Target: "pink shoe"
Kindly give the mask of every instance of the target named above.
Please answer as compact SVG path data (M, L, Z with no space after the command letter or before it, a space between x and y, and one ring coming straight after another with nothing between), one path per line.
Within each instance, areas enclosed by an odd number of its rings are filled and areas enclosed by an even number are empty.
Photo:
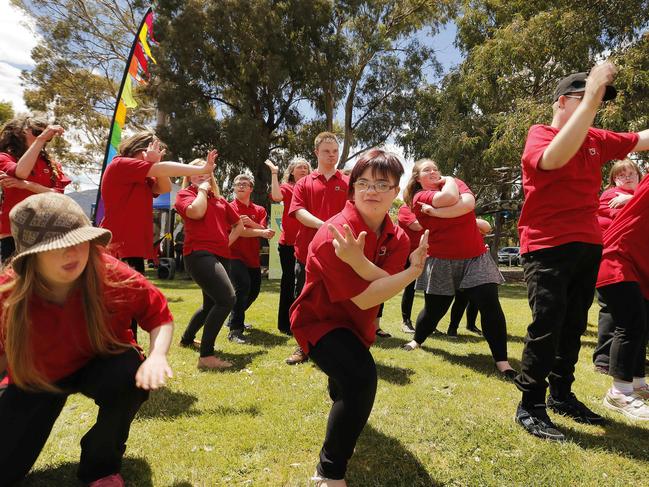
M122 477L119 473L116 473L96 480L90 483L88 487L125 487L125 483Z

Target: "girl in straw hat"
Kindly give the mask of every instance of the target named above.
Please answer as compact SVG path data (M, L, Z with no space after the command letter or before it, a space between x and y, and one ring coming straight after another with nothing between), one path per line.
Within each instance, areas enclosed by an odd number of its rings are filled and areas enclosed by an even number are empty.
M163 294L130 267L105 253L104 248L111 238L109 230L92 227L80 207L68 197L57 193L44 193L29 197L14 207L10 214L11 228L16 244L16 255L0 275L0 366L7 365L9 385L0 399L0 422L3 426L3 437L12 440L0 442L0 485L11 485L25 476L39 455L69 395L77 392L93 399L99 408L96 422L81 440L81 459L77 476L90 486L123 486L124 482L119 473L131 422L150 390L161 387L172 374L166 358L173 331L172 317ZM133 318L150 334L150 353L146 359L134 340L130 325Z

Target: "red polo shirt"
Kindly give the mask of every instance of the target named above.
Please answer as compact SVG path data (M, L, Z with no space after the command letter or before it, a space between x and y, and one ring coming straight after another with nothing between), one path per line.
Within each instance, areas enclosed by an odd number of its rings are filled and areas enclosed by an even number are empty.
M111 230L113 236L110 251L119 258L135 257L152 258L156 256L153 247L153 201L154 195L152 188L157 178L146 177L153 163L139 159L117 156L107 166L101 181L101 192L105 209L105 214L100 226Z
M36 367L49 381L56 381L70 375L88 363L95 355L91 348L83 308L81 290L76 288L63 305L56 304L35 295L29 301L29 311L31 320L30 341L30 356L34 358ZM104 259L109 281L117 284L113 287L104 287L103 297L107 312L107 324L120 342L137 346L130 328L132 319L136 319L141 328L150 331L164 324L173 323L173 318L168 308L164 295L136 271L111 256L105 254ZM10 271L6 271L0 278L1 283L8 282ZM4 353L3 344L0 340L0 353ZM4 302L7 295L0 296L0 302Z
M241 260L248 268L260 268L260 241L258 237L244 237L240 236L230 247L232 258ZM233 210L241 216L247 215L253 221L266 228L267 222L267 212L263 207L250 202L250 204L246 205L235 198L230 204Z
M572 159L562 168L554 170L539 169L538 164L545 150L558 133L560 129L544 125L533 125L529 130L522 158L522 179L525 198L518 224L521 254L573 242L580 242L598 244L602 243L601 231L597 220L598 194L601 184L601 166L612 159L624 159L637 143L638 133L618 133L595 128L589 128L585 141Z
M613 220L603 236L604 248L598 276L597 287L600 287L625 281L638 282L645 299L649 300L649 238L647 238L647 229L649 225L649 178L645 177L640 183L635 192L634 196L621 210Z
M58 175L52 182L52 173L44 158L40 154L30 174L25 180L36 183L49 188L54 188L58 193L63 193L65 188L71 181L68 177L64 175L61 165L57 162L52 162L57 168ZM34 194L30 190L6 187L1 190L3 195L0 204L0 234L10 234L11 232L9 217L9 213L14 206L26 198ZM3 171L14 178L17 164L17 160L13 155L6 153L0 153L0 171Z
M187 216L186 211L188 206L192 204L197 196L198 189L193 184L177 193L174 207L183 219L185 236L183 247L183 255L187 255L195 251L202 250L207 251L224 258L231 258L231 252L228 244L231 227L239 221L239 216L224 197L215 197L211 191L208 196L206 213L199 219L193 219Z
M610 208L608 203L619 194L624 194L633 195L635 191L616 187L612 187L604 191L600 197L599 202L599 206L597 216L598 222L603 233L607 229L616 215L621 211L623 207L615 208Z
M445 259L467 259L479 256L486 252L483 236L477 227L475 212L471 211L461 216L454 218L440 218L427 215L422 212L420 202L433 206L432 204L434 195L440 191L435 191L421 191L415 194L413 201L414 212L419 222L424 228L429 230L428 251L428 256ZM473 194L467 185L461 180L454 178L460 194Z
M398 217L398 225L402 228L409 239L410 245L410 252L414 251L418 247L421 236L425 230L417 231L413 231L408 227L418 219L407 204L403 204L399 209L397 219Z
M294 188L293 198L290 207L289 214L294 216L298 209L304 209L324 222L341 211L344 207L347 200L348 178L338 170L328 180L316 170L298 181ZM305 264L309 245L318 230L300 224L295 241L295 255L297 260Z
M280 189L283 200L283 211L281 225L281 234L279 240L279 244L290 246L294 246L300 223L293 215L289 213L293 196L294 185L287 183L283 183L280 185Z
M322 336L337 328L349 328L368 348L375 341L374 319L377 315L379 306L362 311L350 300L363 292L371 283L362 279L351 267L336 256L332 242L333 237L325 224L317 232L310 247L307 260L305 284L302 292L291 308L291 330L302 349L308 354L311 346L316 344ZM343 210L328 221L343 233L342 225L347 223L356 237L362 230L367 232L364 250L365 256L379 267L393 275L403 270L408 254L408 243L406 234L386 216L380 237L368 228L352 202L348 201Z

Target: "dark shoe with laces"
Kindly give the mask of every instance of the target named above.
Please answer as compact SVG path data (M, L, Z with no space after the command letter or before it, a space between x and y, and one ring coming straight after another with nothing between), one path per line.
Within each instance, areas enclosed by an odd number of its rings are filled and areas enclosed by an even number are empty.
M457 329L458 328L449 328L447 331L447 336L450 337L455 338L458 336Z
M236 330L238 331L231 331L228 335L228 340L231 342L238 344L247 344L247 342L243 335L242 331Z
M481 330L476 326L472 326L472 327L467 326L466 330L481 336L482 334Z
M393 336L389 333L385 331L380 328L378 328L375 332L376 336L380 338L389 338Z
M516 413L515 421L523 427L526 431L534 436L544 439L561 442L565 441L565 436L555 426L547 414L545 404L540 404L529 407L519 403Z
M301 347L297 347L291 355L285 360L286 364L290 365L294 365L303 363L308 361L308 357L302 349Z
M589 409L587 406L577 399L574 393L570 393L563 401L558 401L550 395L548 398L547 405L549 409L558 414L571 418L579 423L595 425L605 424L605 419L601 416Z

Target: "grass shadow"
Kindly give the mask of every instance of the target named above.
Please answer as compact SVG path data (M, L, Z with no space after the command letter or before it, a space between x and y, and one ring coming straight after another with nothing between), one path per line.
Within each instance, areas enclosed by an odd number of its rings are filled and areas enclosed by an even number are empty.
M406 339L393 335L388 338L383 338L377 337L376 341L374 342L373 347L384 349L391 349L400 348L407 343L412 339L410 334Z
M24 487L80 486L83 484L77 479L76 474L78 467L78 463L66 462L55 467L40 469L35 471L27 476L23 481L18 483L17 486ZM122 462L121 473L127 485L131 485L141 487L153 487L151 468L145 459L139 458L125 457Z
M463 355L457 355L441 349L434 348L427 346L421 346L422 350L429 352L452 364L467 367L482 374L495 377L504 380L496 370L494 359L490 354L470 353ZM509 357L508 359L511 366L518 372L521 366L520 361Z
M171 418L193 413L192 407L199 400L195 395L177 391L173 391L165 388L151 392L148 400L143 404L138 413L138 418ZM201 414L197 410L195 414Z
M649 452L646 441L648 430L644 428L633 426L608 417L606 418L608 423L600 427L605 430L605 434L599 435L593 434L585 431L576 429L568 425L562 425L561 429L564 431L569 439L574 441L583 448L592 449L599 451L604 450L614 454L629 457L646 462L649 461Z
M397 385L406 385L411 383L410 376L414 374L414 370L385 364L376 361L377 374L379 379Z
M267 347L267 348L285 345L289 340L293 340L292 336L281 334L278 330L277 335L258 328L251 328L244 333L246 338L252 345L261 345Z
M347 472L346 478L350 485L357 485L367 487L436 487L444 484L433 479L415 455L405 448L401 442L378 431L368 423L361 434Z
M214 371L209 371L206 373L218 373L220 374L225 373L238 372L248 366L256 357L267 354L267 351L263 350L258 350L253 352L242 354L227 353L219 350L216 355L221 359L231 362L233 365L231 368Z

